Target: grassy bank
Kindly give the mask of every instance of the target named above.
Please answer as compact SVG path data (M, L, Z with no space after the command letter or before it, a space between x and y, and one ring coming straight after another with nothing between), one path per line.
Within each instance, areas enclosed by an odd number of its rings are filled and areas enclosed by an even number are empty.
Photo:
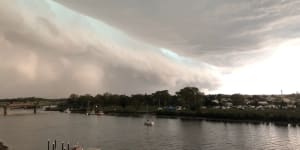
M161 111L156 113L156 115L160 116L161 115L173 116L192 117L198 117L207 118L212 120L216 119L217 120L231 120L250 121L256 121L277 122L298 123L300 123L300 111L298 110L272 110L274 109L266 110L262 110L246 109L248 110L230 109L224 110L218 109L201 109L203 110L186 112L165 111Z
M200 118L205 118L209 120L230 120L249 121L249 120L254 122L256 121L271 122L281 122L296 123L300 123L300 110L294 109L289 110L271 109L263 110L247 109L243 110L237 109L228 109L224 110L220 109L203 109L196 111L158 111L153 108L148 109L148 111L144 108L137 109L133 108L128 108L124 109L119 107L106 107L108 108L104 108L104 113L108 114L119 115L139 115L148 113L159 116L179 117Z

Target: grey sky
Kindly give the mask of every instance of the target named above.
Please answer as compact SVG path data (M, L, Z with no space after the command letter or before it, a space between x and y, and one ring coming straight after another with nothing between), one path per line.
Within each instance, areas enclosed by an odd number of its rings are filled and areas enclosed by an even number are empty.
M226 93L226 90L219 90L225 83L225 76L250 64L265 60L274 54L274 47L285 41L298 39L300 23L300 2L296 0L230 0L226 1L212 0L189 0L185 1L179 0L83 0L2 0L0 4L0 81L2 85L0 89L0 97L36 96L49 97L64 97L72 93L84 94L88 93L93 94L106 92L123 93L127 94L151 92L162 89L177 90L185 86L196 86L207 92L217 91Z

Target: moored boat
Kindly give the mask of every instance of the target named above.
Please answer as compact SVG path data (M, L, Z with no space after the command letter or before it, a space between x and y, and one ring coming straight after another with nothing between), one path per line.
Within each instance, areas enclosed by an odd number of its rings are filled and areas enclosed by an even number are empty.
M83 148L81 146L77 145L75 145L75 146L70 149L73 150L83 150Z
M144 124L146 126L153 126L154 125L154 121L147 120Z
M100 111L95 114L99 116L104 115L104 113L105 112Z

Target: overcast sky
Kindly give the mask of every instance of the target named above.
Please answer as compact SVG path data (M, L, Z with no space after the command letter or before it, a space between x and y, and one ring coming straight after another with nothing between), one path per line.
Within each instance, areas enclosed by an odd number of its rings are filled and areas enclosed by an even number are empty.
M88 93L92 94L108 92L121 94L150 93L159 90L167 89L173 92L185 86L196 86L201 90L207 93L279 94L281 89L286 93L292 93L300 90L300 23L300 1L295 0L163 0L0 0L0 97L19 97L28 96L51 97L65 97L73 93L84 94Z

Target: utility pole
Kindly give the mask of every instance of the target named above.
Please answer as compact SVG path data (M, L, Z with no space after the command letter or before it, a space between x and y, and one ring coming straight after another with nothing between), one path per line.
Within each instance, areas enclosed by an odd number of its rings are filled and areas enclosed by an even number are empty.
M4 116L8 115L7 114L7 107L9 106L6 105L3 107L4 111Z

